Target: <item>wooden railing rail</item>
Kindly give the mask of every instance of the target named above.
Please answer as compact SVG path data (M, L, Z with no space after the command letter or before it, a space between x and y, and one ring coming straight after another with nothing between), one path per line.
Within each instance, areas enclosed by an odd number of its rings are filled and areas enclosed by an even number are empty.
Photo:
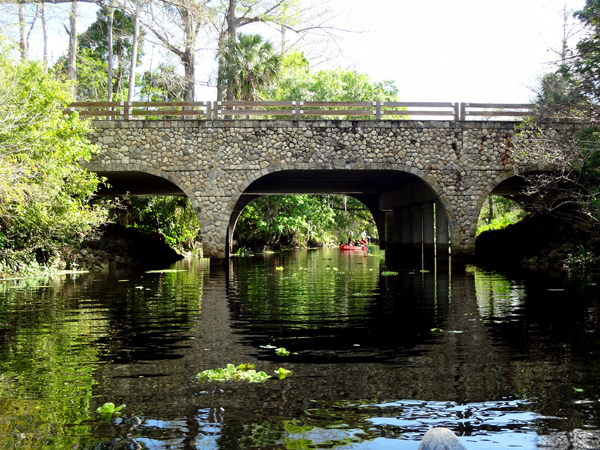
M272 118L283 116L298 120L304 118L361 116L374 118L375 120L399 118L405 119L417 116L421 121L423 117L434 118L446 118L456 121L497 117L516 118L534 115L538 110L538 106L534 104L431 102L314 102L292 101L258 101L254 102L234 101L199 101L192 102L77 102L69 104L65 113L76 111L83 117L105 117L109 119L116 118L122 120L136 120L143 117L148 118L175 117L211 120L267 116Z
M461 120L467 120L467 116L486 117L498 117L502 116L507 117L525 117L534 115L538 109L538 105L534 104L511 104L489 103L461 103Z
M73 108L77 108L80 116L85 117L118 117L123 120L134 120L139 116L153 117L170 116L177 116L204 117L208 120L211 120L211 102L102 102L76 102L68 105L66 113L71 113ZM162 108L171 108L166 110ZM86 108L82 110L78 109Z

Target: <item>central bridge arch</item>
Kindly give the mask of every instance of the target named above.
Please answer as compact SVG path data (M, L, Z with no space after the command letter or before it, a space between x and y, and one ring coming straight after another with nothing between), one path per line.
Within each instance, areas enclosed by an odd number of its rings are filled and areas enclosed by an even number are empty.
M226 239L228 252L230 252L236 223L245 207L256 199L266 195L323 194L334 194L351 196L361 201L370 211L376 224L380 238L380 244L389 256L396 256L413 260L421 257L421 252L433 256L437 249L438 255L447 255L450 242L449 221L446 207L435 189L413 171L395 169L379 170L352 168L338 170L312 169L308 166L303 170L289 170L282 169L264 174L259 171L248 179L230 213Z

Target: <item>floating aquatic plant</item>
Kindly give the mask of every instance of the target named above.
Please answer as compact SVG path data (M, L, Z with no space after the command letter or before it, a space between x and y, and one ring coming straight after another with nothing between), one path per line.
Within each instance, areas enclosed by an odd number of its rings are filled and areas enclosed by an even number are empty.
M197 375L201 382L213 381L219 383L232 380L233 381L246 381L250 383L255 382L262 382L271 377L262 371L257 373L254 364L241 364L237 367L232 364L228 364L226 368L221 368L206 370Z
M250 383L262 383L272 377L263 371L257 372L254 364L248 363L250 364L242 364L236 367L232 364L228 364L226 368L220 368L207 370L200 373L197 376L201 382L207 382L211 381L219 383L227 381L246 381ZM280 367L275 373L279 379L283 379L292 374L293 372Z
M106 402L102 407L97 408L96 412L100 414L104 418L110 419L113 415L117 416L121 414L120 411L127 405L123 404L117 407L116 407L114 403L110 402Z

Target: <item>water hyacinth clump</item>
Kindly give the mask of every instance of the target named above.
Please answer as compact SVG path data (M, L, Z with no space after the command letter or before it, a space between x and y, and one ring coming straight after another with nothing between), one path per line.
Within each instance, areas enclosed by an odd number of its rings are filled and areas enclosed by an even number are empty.
M272 377L263 371L257 372L254 364L249 363L236 366L232 364L228 364L226 368L209 369L198 374L197 376L201 382L206 382L213 381L218 383L222 383L228 381L246 381L250 383L262 383ZM283 379L293 373L283 368L279 368L275 373L279 379Z

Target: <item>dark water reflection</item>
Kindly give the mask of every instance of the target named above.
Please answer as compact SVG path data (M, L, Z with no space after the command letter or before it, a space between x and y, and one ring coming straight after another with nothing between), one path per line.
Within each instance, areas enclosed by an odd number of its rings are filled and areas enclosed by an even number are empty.
M600 382L599 289L594 280L547 273L501 274L474 269L420 271L385 267L381 255L368 256L331 250L287 252L231 261L227 269L210 267L207 260L186 260L165 273L120 272L68 275L49 280L8 280L0 285L0 448L105 449L114 448L219 449L289 448L416 449L423 434L433 426L447 426L458 434L468 449L507 448L600 449ZM194 377L202 370L251 361L269 374L281 366L295 373L285 380L270 379L265 384L202 384ZM107 401L127 405L122 417L103 420L93 411ZM293 353L287 357L278 357L270 346L284 347Z

